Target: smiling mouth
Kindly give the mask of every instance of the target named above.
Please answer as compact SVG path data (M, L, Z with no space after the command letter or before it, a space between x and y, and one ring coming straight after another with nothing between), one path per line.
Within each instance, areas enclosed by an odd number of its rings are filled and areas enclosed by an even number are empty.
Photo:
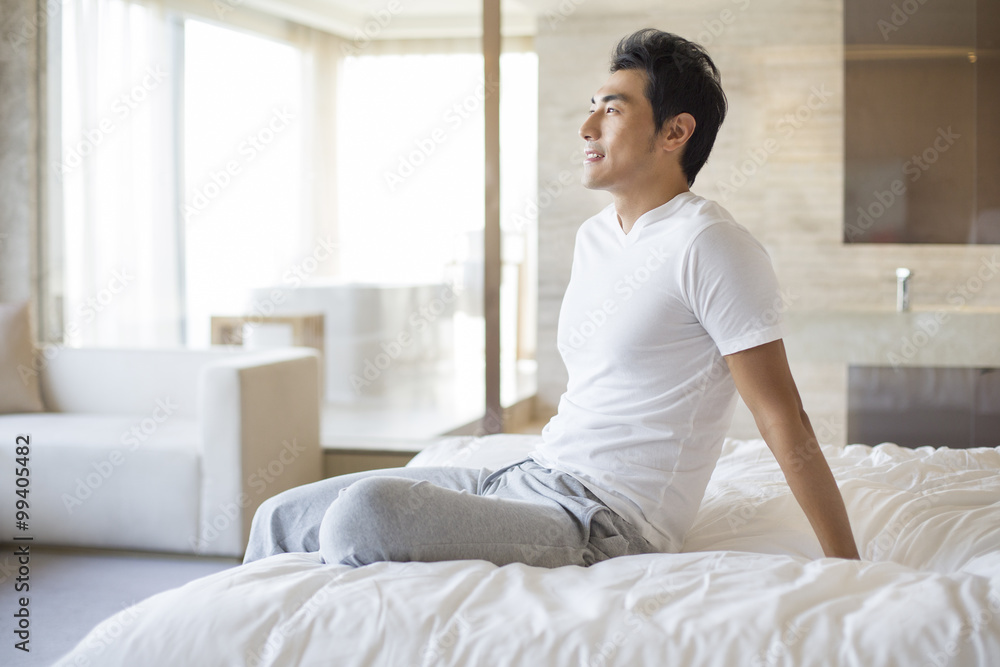
M586 151L584 163L586 164L595 162L605 157L605 155L594 151Z

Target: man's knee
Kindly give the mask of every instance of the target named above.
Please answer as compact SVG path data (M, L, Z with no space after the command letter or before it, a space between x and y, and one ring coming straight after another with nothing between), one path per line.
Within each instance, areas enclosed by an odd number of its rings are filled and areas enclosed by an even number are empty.
M408 559L407 537L415 519L414 509L418 506L422 487L429 487L429 483L389 477L370 477L358 481L341 491L339 496L328 508L321 523L319 536L320 552L326 563L337 563L359 566L378 561Z

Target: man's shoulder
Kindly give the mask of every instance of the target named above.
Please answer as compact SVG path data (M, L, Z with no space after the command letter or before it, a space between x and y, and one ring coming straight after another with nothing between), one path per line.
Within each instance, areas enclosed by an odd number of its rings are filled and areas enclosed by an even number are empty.
M715 200L709 199L690 193L692 195L684 208L677 211L677 215L686 218L684 227L691 241L700 236L711 237L737 237L741 239L749 238L755 240L751 231L739 222L731 212Z
M656 224L648 225L651 231L650 237L660 234L671 236L671 244L677 247L688 248L708 230L712 230L712 235L747 234L748 230L737 222L733 215L717 202L687 192L688 196L683 206L675 210L667 217Z
M692 226L700 230L719 223L728 223L740 227L732 213L715 200L705 198L691 193L692 196L685 207L677 212L695 222Z

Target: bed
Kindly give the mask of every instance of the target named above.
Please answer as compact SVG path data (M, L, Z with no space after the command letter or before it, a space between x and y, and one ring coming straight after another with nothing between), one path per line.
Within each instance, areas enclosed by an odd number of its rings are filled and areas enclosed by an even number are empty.
M682 553L621 557L590 566L546 569L516 564L498 567L482 560L429 563L378 563L360 568L323 564L316 554L283 554L215 574L151 597L105 620L56 664L121 666L238 665L536 666L677 665L717 666L817 665L1000 666L1000 449L904 449L893 444L823 447L846 502L863 561L823 558L818 543L763 440L728 440ZM496 468L525 454L539 436L448 437L420 454L409 465L451 465Z

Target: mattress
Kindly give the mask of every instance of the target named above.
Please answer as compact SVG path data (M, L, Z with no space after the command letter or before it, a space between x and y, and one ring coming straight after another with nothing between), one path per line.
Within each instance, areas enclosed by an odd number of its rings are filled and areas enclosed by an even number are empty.
M760 440L728 440L682 553L620 557L585 568L573 566L549 569L514 564L501 567L479 560L426 563L377 563L359 568L323 564L317 554L282 554L228 570L151 597L97 625L58 665L160 666L423 665L471 666L742 665L903 665L1000 666L1000 449L904 449L894 445L823 447L847 505L862 561L826 558L766 445ZM539 436L498 436L448 438L420 454L410 465L454 465L495 468L524 456Z

